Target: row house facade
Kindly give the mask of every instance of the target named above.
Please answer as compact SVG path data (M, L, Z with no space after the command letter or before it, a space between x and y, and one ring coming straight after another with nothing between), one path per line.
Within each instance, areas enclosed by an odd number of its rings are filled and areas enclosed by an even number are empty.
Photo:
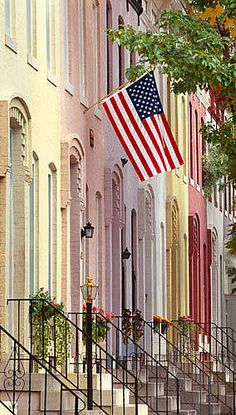
M90 274L99 287L96 304L119 315L126 307L134 311L139 308L148 322L157 313L172 319L189 314L198 321L209 320L223 324L226 306L223 294L227 294L227 268L224 251L224 237L227 223L233 221L235 212L231 208L232 189L228 188L226 196L216 191L209 202L203 195L201 157L206 148L199 131L200 123L209 118L208 103L201 93L193 97L176 96L172 93L168 79L159 70L159 89L165 111L185 164L173 171L140 183L98 101L125 82L125 69L134 63L138 57L108 40L104 29L129 24L137 28L155 30L154 24L161 11L159 1L74 0L33 2L13 0L0 2L0 66L1 70L0 88L0 279L3 288L0 295L0 318L2 324L14 324L13 312L6 304L6 298L27 298L43 287L64 304L67 311L80 311L82 304L80 286ZM94 227L94 236L91 240L81 236L81 230L89 221ZM177 7L175 1L168 1L164 6Z

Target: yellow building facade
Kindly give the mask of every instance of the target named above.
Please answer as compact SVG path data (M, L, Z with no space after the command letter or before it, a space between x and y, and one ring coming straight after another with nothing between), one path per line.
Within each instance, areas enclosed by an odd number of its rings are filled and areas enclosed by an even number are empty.
M0 312L1 323L11 322L11 307L6 305L6 298L27 298L41 287L47 288L52 295L60 299L60 259L61 251L60 232L60 135L59 44L59 2L44 0L39 2L33 1L10 0L0 2L0 200L0 234L1 238L0 257L0 279L1 283Z
M181 153L184 160L184 165L167 174L166 177L166 260L167 282L167 312L168 318L175 319L182 315L188 314L189 308L189 280L188 257L188 170L187 121L187 97L174 95L170 90L170 85L168 81L166 83L166 100L165 104L167 116L174 136Z

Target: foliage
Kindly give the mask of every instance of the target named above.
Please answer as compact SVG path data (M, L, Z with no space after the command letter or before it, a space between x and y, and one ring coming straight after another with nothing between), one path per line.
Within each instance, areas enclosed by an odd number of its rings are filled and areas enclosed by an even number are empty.
M143 325L144 325L143 320L142 312L138 309L132 313L129 309L124 309L122 316L122 329L123 343L128 345L129 337L133 336L133 340L137 343L140 341L144 334Z
M230 120L216 124L205 126L204 136L209 144L208 154L203 156L204 180L204 190L207 197L211 194L212 189L223 175L229 176L232 180L236 175L236 155L235 142L232 135L235 130L236 118L236 59L235 55L236 41L236 0L181 0L183 10L174 10L169 8L162 11L159 19L156 23L156 32L135 30L131 25L116 29L108 29L108 35L111 40L133 52L137 53L139 60L136 65L132 66L126 70L126 75L129 80L133 81L142 75L148 70L154 70L157 66L161 67L162 72L169 77L174 93L194 93L199 89L215 93L213 100L221 111L226 109Z
M232 255L236 255L236 223L235 223L231 225L231 230L230 228L229 234L230 238L229 239L226 243L226 246L229 250Z
M129 25L124 28L116 29L109 29L108 34L111 40L121 44L132 52L137 51L139 58L139 63L126 71L128 79L133 80L145 72L148 64L150 69L155 69L157 65L161 65L163 72L168 75L172 82L172 88L175 93L195 93L198 87L202 89L210 87L214 89L223 86L229 88L231 85L235 94L235 86L234 82L236 74L235 69L235 57L230 55L228 59L225 58L225 50L233 47L233 40L227 36L221 36L209 22L205 20L198 20L195 14L186 14L180 10L167 9L163 11L157 24L158 33L140 31L136 30ZM231 103L231 97L228 93L228 98Z
M132 312L128 309L124 309L122 316L122 332L123 342L124 344L128 344L128 337L131 337L132 335Z
M197 335L200 331L200 327L199 326L195 324L194 319L190 316L180 316L178 320L178 324L180 332L180 345L182 350L185 355L189 357L194 356L195 351L197 343Z
M159 332L161 328L161 333L164 334L166 333L167 328L171 325L171 321L168 318L160 316L161 315L154 315L153 318L154 326L154 330L155 332Z
M94 306L92 308L92 336L93 340L97 343L101 343L102 341L106 340L107 334L107 333L110 329L109 324L115 316L115 314L109 311L106 315L102 308L98 308ZM86 306L87 305L83 304L83 332L86 333ZM86 341L86 336L84 333L83 338L83 342L85 345Z
M218 145L209 144L208 149L208 153L203 155L202 159L203 173L203 188L205 196L209 198L211 196L213 188L219 183L221 188L222 185L220 181L223 176L227 175L228 162L228 158L226 154L222 150L220 146Z
M142 313L141 311L137 309L134 313L133 311L132 321L133 325L133 338L136 343L138 343L144 334L143 324L143 320Z
M55 297L51 297L48 291L45 291L44 288L41 288L32 298L31 314L32 318L33 334L32 340L35 349L35 353L39 359L46 360L50 357L51 353L57 353L54 357L58 366L62 366L66 360L69 353L69 349L72 337L72 332L68 321L63 317L64 309L63 303L57 303Z

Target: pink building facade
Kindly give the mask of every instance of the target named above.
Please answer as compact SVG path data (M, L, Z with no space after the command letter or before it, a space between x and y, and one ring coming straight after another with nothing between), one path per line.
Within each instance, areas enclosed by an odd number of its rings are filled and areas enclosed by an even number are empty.
M104 201L104 144L102 118L102 114L98 106L88 109L104 93L103 82L104 43L105 39L104 33L106 10L104 1L65 0L61 3L60 26L65 29L61 31L61 66L62 70L61 85L62 104L61 117L61 184L62 240L62 296L67 308L78 312L81 308L80 285L85 282L85 277L91 274L99 287L97 302L101 307L104 303L105 281L105 264ZM91 240L81 236L81 230L88 221L94 226L94 236Z
M211 242L207 226L207 209L206 200L204 197L202 189L203 180L202 173L202 155L205 150L205 145L202 136L199 131L201 124L205 119L206 115L206 107L203 102L198 96L190 96L188 103L189 125L189 262L190 314L196 321L210 321L211 317L211 283L210 278L211 256Z

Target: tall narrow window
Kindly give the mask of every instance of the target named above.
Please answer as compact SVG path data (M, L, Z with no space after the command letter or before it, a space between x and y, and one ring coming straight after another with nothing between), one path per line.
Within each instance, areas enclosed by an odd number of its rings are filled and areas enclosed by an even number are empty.
M196 150L196 172L197 184L201 183L200 182L199 179L199 156L200 158L199 151L199 139L198 128L199 130L198 121L198 114L196 110L195 111L195 132Z
M56 169L53 164L50 164L50 168L48 176L48 290L52 295L56 295L57 288L56 285L56 280L57 258L57 192Z
M231 189L232 185L230 181L229 180L228 189L228 211L230 215L232 212L232 200L231 196L232 198Z
M15 37L15 0L5 0L5 33L10 37L14 39Z
M167 78L167 116L169 124L171 125L171 89L170 80L171 79Z
M86 42L86 7L85 0L79 0L78 5L78 11L79 33L79 68L80 90L80 94L81 100L84 100L87 94L86 85L86 75L85 71L86 59L86 50L85 46Z
M38 288L38 257L37 253L38 241L38 159L35 153L33 156L32 171L32 180L30 186L30 202L29 213L30 211L29 220L29 294L33 295Z
M93 42L94 46L93 57L93 82L94 96L94 100L97 101L99 97L99 70L100 66L99 57L100 56L99 49L100 44L99 19L99 14L100 10L98 5L97 4L93 4Z
M131 213L131 250L132 270L132 309L134 312L137 308L137 222L136 213L134 209L133 209Z
M71 18L71 1L69 0L64 0L64 52L65 72L65 81L68 85L72 83L72 74L71 55L71 23L72 25Z
M112 89L112 44L107 35L107 93L109 93ZM112 27L112 12L111 5L109 0L107 0L106 7L106 25L107 29Z
M119 51L119 86L123 85L125 80L125 75L124 70L125 72L124 54L124 48L121 44L119 47L118 45ZM123 29L124 27L124 22L122 17L120 16L119 15L118 22L118 27L119 29Z
M183 168L183 172L186 177L187 173L186 167L187 157L187 144L186 139L187 141L186 126L186 102L184 97L182 97L182 120L183 124L182 129L183 138L182 136L183 142L183 157L184 161Z
M98 191L96 194L95 205L96 212L95 223L95 273L95 279L96 283L99 287L98 299L97 300L99 305L101 306L102 304L102 212L101 199L101 195Z
M225 176L224 181L224 208L227 213L228 210L228 191L227 180Z
M49 174L48 175L48 290L50 294L52 291L52 177L51 173Z
M28 52L31 57L37 58L37 4L36 0L27 0L27 44Z
M192 111L192 105L190 101L189 106L189 124L190 142L190 176L193 180L193 128Z
M47 55L47 66L48 70L51 74L55 74L56 72L56 42L55 11L55 0L46 0L46 33Z
M178 96L176 95L174 96L175 100L175 139L178 146L179 146L179 131L178 114Z

